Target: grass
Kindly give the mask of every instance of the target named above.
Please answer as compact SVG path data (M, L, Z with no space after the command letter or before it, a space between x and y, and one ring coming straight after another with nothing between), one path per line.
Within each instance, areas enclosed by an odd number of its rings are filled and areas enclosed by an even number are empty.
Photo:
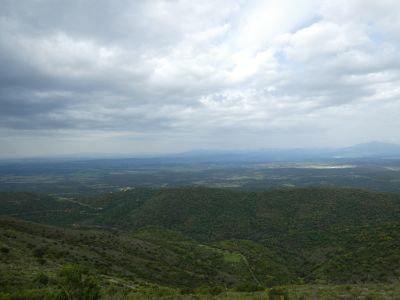
M282 287L288 291L290 300L396 300L400 299L400 284L371 284L349 285L310 285L288 286ZM247 293L228 291L222 293L218 295L203 295L199 294L179 295L176 290L160 289L154 294L147 288L137 290L125 293L124 298L120 298L116 295L111 299L158 299L195 300L264 300L268 299L268 294L269 290Z
M223 254L224 261L228 263L237 264L242 262L242 256L240 254L233 252L224 251Z
M347 285L314 285L292 286L288 288L290 297L291 300L304 299L324 299L328 300L341 299L354 299L377 300L400 299L400 287L399 282L395 284L369 284Z
M229 264L239 264L243 262L243 256L239 253L213 247L206 245L201 245L201 247L202 247L215 252L223 255L223 261Z

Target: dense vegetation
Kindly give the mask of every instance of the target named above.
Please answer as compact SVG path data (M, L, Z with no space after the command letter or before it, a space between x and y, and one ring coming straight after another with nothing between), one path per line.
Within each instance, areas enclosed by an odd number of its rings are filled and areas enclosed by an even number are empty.
M135 288L137 297L144 295L157 297L192 293L203 294L224 294L226 290L252 292L275 286L299 284L376 284L391 284L398 281L400 274L400 195L371 192L361 190L324 188L282 189L259 192L250 192L203 188L148 189L138 188L126 192L110 193L102 196L62 199L28 193L0 193L0 215L13 217L0 219L0 236L1 292L12 295L23 285L29 290L38 289L37 277L44 273L48 278L48 283L38 288L53 296L61 292L63 266L84 266L102 288L101 293L115 294L122 299ZM307 295L307 290L291 287L286 291L293 296ZM331 293L362 293L352 286L343 292L339 286ZM42 225L19 220L14 217L42 223ZM160 296L152 295L157 290ZM52 227L44 224L63 226Z
M373 193L365 191L348 189L325 189L317 188L278 190L256 193L199 188L188 189L137 190L97 199L104 207L103 212L88 223L134 230L147 226L157 226L181 232L197 240L211 242L234 239L243 239L250 240L268 249L279 256L296 277L306 281L324 280L330 282L350 282L390 280L397 277L400 265L394 249L399 249L399 231L400 197L393 194Z

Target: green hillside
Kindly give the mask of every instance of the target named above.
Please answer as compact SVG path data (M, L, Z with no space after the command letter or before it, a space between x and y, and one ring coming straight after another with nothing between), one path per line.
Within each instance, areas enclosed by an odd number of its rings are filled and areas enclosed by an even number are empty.
M86 223L132 230L148 226L157 226L177 231L198 240L210 242L231 239L244 239L251 240L266 247L285 260L296 276L307 281L324 280L331 282L351 282L392 280L399 264L386 261L390 258L395 260L389 250L397 247L400 210L400 196L393 194L378 193L349 189L324 189L320 188L273 190L257 193L243 192L217 189L195 188L186 189L136 190L123 193L111 194L99 199L93 199L91 204L101 203L104 207L101 214ZM384 259L375 266L375 270L368 273L357 262L369 255ZM362 253L366 249L361 257L354 253Z
M203 286L215 286L233 288L241 284L264 285L264 278L267 274L272 278L277 278L269 284L283 284L290 278L290 274L280 260L266 249L246 241L224 242L221 246L216 244L203 244L186 238L177 233L158 228L143 230L133 233L77 230L69 230L12 219L0 218L0 242L1 254L0 258L1 280L0 285L3 292L11 292L17 290L23 283L32 282L41 272L54 273L62 266L68 264L77 264L86 266L100 274L105 278L124 278L131 281L137 280L167 287L192 291ZM255 266L262 257L263 266Z
M274 286L293 284L355 284L392 283L398 281L400 274L400 196L395 194L379 193L350 189L337 189L315 188L270 190L262 192L250 192L203 188L182 188L178 189L138 189L95 197L64 200L34 194L16 193L0 193L1 214L64 227L52 227L6 218L0 220L0 246L5 249L1 261L3 274L14 274L20 281L11 279L1 283L6 291L12 292L20 282L32 282L32 276L44 269L51 274L56 274L58 269L69 263L84 265L101 276L102 285L109 283L104 279L137 281L140 286L163 287L177 293L194 292L204 289L254 290Z
M400 196L395 194L370 192L361 190L317 188L277 190L271 190L264 192L248 192L219 189L199 188L186 188L182 189L140 189L119 193L112 193L102 197L84 200L93 206L102 207L102 212L92 220L93 224L100 224L132 229L136 229L145 226L160 226L181 231L195 238L203 240L217 240L221 238L248 238L258 240L269 238L271 234L282 233L286 234L296 231L323 231L339 229L345 229L349 227L380 224L384 222L397 222L400 211Z
M63 226L71 225L72 223L92 217L96 214L96 209L86 204L78 202L72 199L62 198L57 198L47 195L24 192L0 192L0 216L9 216L46 224L53 224Z

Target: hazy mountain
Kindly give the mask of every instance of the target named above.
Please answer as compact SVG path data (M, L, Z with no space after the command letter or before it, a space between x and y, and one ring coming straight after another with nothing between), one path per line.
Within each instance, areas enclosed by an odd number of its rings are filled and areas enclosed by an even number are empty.
M295 148L291 149L275 148L269 148L254 150L243 150L237 151L233 150L227 151L221 150L217 151L209 150L203 150L191 151L180 154L171 155L169 158L178 160L180 159L184 160L203 161L205 162L214 161L295 161L332 159L345 158L400 158L400 145L387 143L372 142L370 143L358 144L353 146L342 148Z
M345 148L339 149L335 152L336 157L355 158L371 157L380 158L400 158L400 145L396 144L385 143L375 142L360 144Z
M179 153L151 155L151 154L103 154L99 153L93 154L77 154L66 156L11 159L4 159L0 160L0 164L5 164L58 163L67 162L69 165L72 161L84 165L86 161L90 164L97 161L107 165L113 161L120 160L123 164L127 163L142 164L160 164L183 163L202 163L217 162L219 163L232 162L288 161L307 161L356 158L400 158L400 145L387 143L372 142L341 148L268 148L243 150L205 149L193 150Z

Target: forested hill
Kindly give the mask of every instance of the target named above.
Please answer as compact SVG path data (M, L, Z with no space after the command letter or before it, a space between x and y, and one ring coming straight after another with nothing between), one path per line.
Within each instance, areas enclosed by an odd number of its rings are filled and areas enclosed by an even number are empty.
M125 232L136 232L145 229L152 233L146 236L158 242L163 234L157 235L154 230L169 231L182 236L196 244L207 245L225 251L235 251L246 257L248 261L257 261L257 257L273 257L274 265L283 272L275 270L274 275L268 274L268 266L258 272L263 284L268 276L279 277L279 282L285 281L302 280L307 282L320 281L343 283L367 281L388 281L397 280L400 268L400 255L397 251L400 247L400 196L394 194L378 193L359 190L315 188L272 190L261 192L250 192L203 188L181 188L179 189L135 189L127 192L113 193L99 197L64 200L24 193L4 193L0 195L1 209L0 214L23 218L37 222L95 230L101 229ZM251 246L238 241L248 240Z
M284 259L294 274L306 280L325 280L329 282L349 282L391 280L398 278L400 267L400 255L397 250L400 246L399 226L400 206L400 197L395 194L377 193L360 190L315 188L278 190L272 190L258 193L202 188L182 189L138 190L117 194L112 194L91 203L104 206L103 212L87 223L133 230L153 225L174 230L201 241L212 242L230 239L242 239L251 240L269 249Z
M147 226L159 226L180 231L192 237L204 240L214 240L224 238L242 238L260 240L275 234L287 234L298 231L312 231L345 230L355 227L366 226L398 221L400 214L400 196L395 194L379 193L350 189L309 188L303 189L280 189L261 192L248 192L219 189L199 188L186 188L182 189L139 189L121 193L109 194L103 197L85 200L92 206L102 207L102 212L95 218L89 221L94 224L104 225L128 229L135 229Z

